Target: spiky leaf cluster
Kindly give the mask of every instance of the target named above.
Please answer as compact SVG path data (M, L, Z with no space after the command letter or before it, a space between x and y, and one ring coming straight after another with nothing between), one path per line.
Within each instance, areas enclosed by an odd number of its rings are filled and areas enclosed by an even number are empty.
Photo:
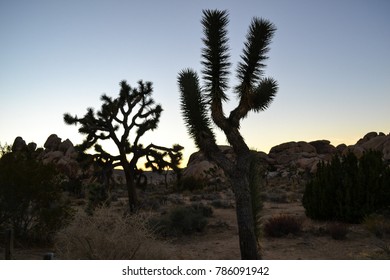
M228 89L228 79L230 64L229 60L230 56L228 52L229 51L227 33L227 26L229 22L227 11L205 10L203 13L203 17L202 21L204 37L203 42L205 46L202 50L202 65L204 67L202 71L205 82L205 88L209 100L211 101L215 99L224 101L228 99L225 90Z
M254 18L249 27L240 61L237 68L237 76L239 83L233 90L239 98L239 103L235 109L231 111L227 118L223 112L222 102L228 100L227 92L229 88L228 83L229 70L231 66L227 33L228 17L228 11L210 10L204 10L202 22L204 36L202 40L204 44L202 51L202 70L204 85L203 89L199 85L199 78L193 70L185 70L180 73L178 81L181 94L181 104L182 112L188 128L189 133L198 147L202 133L212 134L208 117L210 110L212 118L215 124L228 134L229 128L239 129L241 119L245 118L250 111L258 112L267 109L273 100L278 90L278 83L272 78L264 77L265 62L271 41L276 29L272 23L264 19ZM233 145L232 141L227 134L229 143Z
M186 69L179 73L178 79L181 95L180 97L182 114L187 125L188 132L194 140L196 145L199 147L202 145L202 138L210 138L216 140L210 126L211 122L208 116L207 107L206 103L205 98L201 93L198 75L194 71L190 69Z

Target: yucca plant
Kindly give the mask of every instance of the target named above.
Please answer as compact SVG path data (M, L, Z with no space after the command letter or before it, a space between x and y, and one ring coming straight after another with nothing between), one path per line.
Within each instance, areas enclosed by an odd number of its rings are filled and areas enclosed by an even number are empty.
M178 81L181 97L181 107L183 116L190 135L199 149L211 160L215 162L225 173L231 182L235 195L241 254L241 259L258 259L262 255L258 251L254 224L255 220L253 213L250 188L250 179L251 153L240 132L240 121L247 116L250 111L258 112L266 109L272 101L278 89L277 83L274 79L263 77L269 45L276 29L272 23L266 20L258 18L253 18L248 31L242 55L237 70L238 85L233 88L239 100L237 107L226 116L223 110L223 102L228 100L227 90L229 89L228 82L231 67L227 34L228 12L216 10L204 10L202 22L204 35L203 40L204 46L202 50L203 80L204 84L202 88L198 75L194 70L188 69L181 71L178 77ZM231 161L219 150L214 133L211 127L211 120L223 131L233 149L237 160Z

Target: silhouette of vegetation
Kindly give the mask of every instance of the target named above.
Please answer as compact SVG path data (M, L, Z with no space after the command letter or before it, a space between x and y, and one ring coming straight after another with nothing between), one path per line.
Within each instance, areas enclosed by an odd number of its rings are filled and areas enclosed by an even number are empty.
M319 163L317 172L315 176L306 186L303 198L303 206L305 207L307 216L314 219L325 220L335 220L354 223L361 223L365 216L390 207L390 168L386 165L382 159L382 153L375 151L367 151L359 160L352 151L343 156L334 155L330 163Z
M259 112L267 109L276 94L278 86L275 79L263 77L269 45L276 29L272 23L266 20L254 17L250 24L241 58L237 68L237 77L239 84L233 89L239 99L239 104L227 117L224 113L223 102L228 100L227 92L229 71L231 64L229 60L229 48L227 35L228 15L227 11L211 10L204 10L202 24L204 33L202 53L203 77L205 86L201 87L198 75L194 70L188 69L179 72L178 81L181 97L181 109L188 131L198 148L211 160L223 169L232 184L236 200L236 210L238 223L241 255L241 259L259 259L260 255L258 250L254 224L256 219L253 214L252 200L250 190L250 180L251 152L240 133L240 121L247 116L250 111ZM211 112L211 119L225 134L236 155L236 161L230 160L221 152L216 143L215 136L211 128L211 123L209 112Z
M286 215L281 215L279 216L273 217L268 220L267 221L264 226L264 230L266 235L272 237L281 237L286 236L290 234L292 234L296 235L300 233L302 229L302 221L299 220L295 217Z
M4 229L10 227L14 228L15 236L21 241L50 242L54 232L62 228L71 220L73 213L69 205L68 201L64 199L59 178L59 175L54 166L50 165L44 165L36 159L36 154L27 148L23 150L15 151L7 150L0 159L0 229Z
M167 166L177 172L181 172L178 166L182 157L180 145L175 145L171 148L168 148L151 144L147 146L143 146L140 142L141 137L147 132L156 129L163 109L160 105L156 105L151 96L153 91L151 82L138 81L138 88L132 88L124 81L122 81L119 96L114 99L104 94L100 99L103 103L100 110L96 114L93 108L89 108L84 117L80 118L76 116L72 116L68 113L64 114L64 120L66 124L73 125L80 125L79 132L87 136L79 147L83 152L94 146L96 153L94 156L96 161L104 164L104 168L108 171L120 166L124 170L128 194L129 206L130 211L133 213L138 206L138 201L135 181L139 172L137 166L139 159L144 157L146 160L145 168L150 168L154 171L161 170ZM111 140L116 146L119 154L114 156L107 152L103 148L98 142L100 140ZM130 141L130 136L132 139L132 144Z
M211 207L200 204L195 204L188 206L181 206L173 209L168 213L160 217L156 217L152 218L149 222L149 227L154 231L159 234L163 236L172 236L189 235L198 232L202 232L206 227L208 222L208 218L211 217L213 212Z

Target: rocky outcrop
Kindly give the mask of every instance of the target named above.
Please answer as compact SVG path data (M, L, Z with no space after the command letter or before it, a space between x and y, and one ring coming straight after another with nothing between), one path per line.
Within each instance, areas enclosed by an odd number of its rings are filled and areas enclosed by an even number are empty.
M325 160L329 160L337 150L328 140L319 140L308 143L303 141L297 142L291 142L280 144L270 149L269 157L274 160L274 168L285 176L290 176L302 173L315 173L318 162Z
M70 178L75 178L80 175L81 170L78 162L77 161L78 154L74 147L73 143L68 139L62 141L55 133L49 136L44 145L44 149L37 149L37 144L32 142L28 144L24 141L22 137L16 137L12 146L12 151L14 152L27 151L34 154L34 158L35 157L44 164L54 164L62 173L66 175Z
M218 167L215 163L209 161L202 152L199 151L194 153L190 156L187 167L182 174L184 178L190 177L194 178L208 181L208 183L221 182L223 183L227 181L223 170ZM229 159L234 160L234 154L232 148L228 146L218 146Z
M390 134L387 135L381 132L379 133L375 132L372 132L368 133L355 144L355 145L348 147L351 150L359 157L360 156L366 151L373 150L382 152L384 160L390 161Z
M27 146L26 142L24 141L22 137L16 137L12 146L12 152L19 152L25 149Z
M283 143L272 148L268 155L260 152L261 156L268 165L270 170L269 177L279 176L292 178L306 174L311 174L317 172L317 164L321 161L329 161L336 154L345 154L349 151L354 152L356 156L360 157L365 151L372 150L382 151L384 160L390 161L390 134L387 135L383 133L371 132L356 142L356 144L348 146L342 143L336 147L331 144L329 140L319 140L308 142L301 141L297 142L291 142ZM209 170L216 170L214 178L225 180L224 173L213 163L208 161L201 152L196 152L191 156L183 176L192 176L196 178L206 178L210 174ZM234 160L234 154L232 149L227 146L220 146L230 158Z

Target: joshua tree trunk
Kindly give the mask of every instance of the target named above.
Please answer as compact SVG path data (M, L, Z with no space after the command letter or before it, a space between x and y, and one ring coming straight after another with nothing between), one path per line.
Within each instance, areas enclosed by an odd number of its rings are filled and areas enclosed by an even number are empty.
M253 220L254 220L253 215L251 199L251 195L249 187L249 182L248 178L250 162L249 160L244 161L242 160L238 160L235 172L231 178L233 190L235 195L236 209L236 213L239 232L239 239L240 245L241 259L261 259L257 249L257 239L255 235Z
M135 212L138 202L137 194L134 181L134 172L129 168L124 168L125 177L126 179L126 183L128 195L129 208L130 212L131 213Z

